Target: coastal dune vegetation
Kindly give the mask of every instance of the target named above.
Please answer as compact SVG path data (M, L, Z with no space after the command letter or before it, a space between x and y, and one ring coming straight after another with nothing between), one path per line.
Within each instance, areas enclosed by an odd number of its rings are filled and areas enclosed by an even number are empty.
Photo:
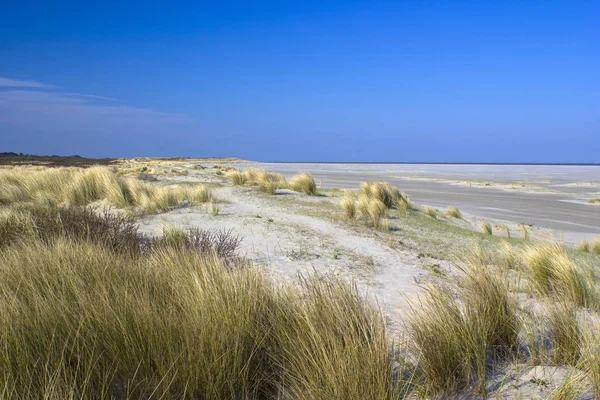
M204 185L184 186L158 186L133 178L119 177L115 171L107 167L94 166L86 169L74 168L17 167L10 169L0 169L0 205L23 204L38 204L55 205L63 203L76 206L85 205L104 200L111 206L128 210L133 212L154 213L171 209L186 201L192 203L205 203L214 199L209 190Z
M487 397L499 388L494 378L511 365L567 367L572 371L552 394L553 398L575 398L581 394L600 396L600 287L592 267L573 255L589 257L555 242L491 237L492 224L477 239L502 243L500 250L492 251L475 242L456 264L456 269L441 282L423 284L424 290L410 300L402 333L388 328L386 317L353 281L334 275L311 273L279 282L237 252L242 239L233 232L169 227L155 237L140 232L133 210L165 211L184 202L209 203L215 198L204 185L166 186L123 177L109 168L16 168L0 171L0 341L0 398L116 398L373 399ZM385 230L387 218L416 214L436 226L450 225L451 220L426 218L427 211L416 208L404 193L386 182L365 182L358 191L346 191L339 202L346 218ZM313 196L317 191L312 175L301 173L288 182L279 174L250 168L245 171L227 169L224 176L235 185L253 185L269 194L286 187ZM462 220L458 209L448 209L444 215Z

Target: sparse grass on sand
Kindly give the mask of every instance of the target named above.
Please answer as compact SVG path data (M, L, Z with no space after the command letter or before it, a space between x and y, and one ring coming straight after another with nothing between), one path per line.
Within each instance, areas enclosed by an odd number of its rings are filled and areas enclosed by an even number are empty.
M445 210L444 214L451 217L459 219L463 219L463 216L459 209L455 207L450 207Z
M600 199L599 197L595 197L597 198L594 198L590 200L589 199L589 204L600 204Z
M500 231L504 231L508 240L509 239L511 238L510 230L508 226L504 224L495 224L494 227L494 229Z
M357 198L356 193L349 191L345 191L344 195L340 201L340 203L344 210L346 218L350 219L354 219L356 216L356 212L357 204L356 206Z
M225 175L226 177L232 184L237 185L241 185L245 184L247 180L247 176L243 172L235 170L230 170L232 171L228 171Z
M438 209L431 207L426 207L423 209L423 213L428 216L434 219L437 219L439 211Z
M213 197L203 184L192 187L159 186L146 183L134 178L119 178L116 173L106 167L92 167L87 169L73 168L33 168L21 167L8 170L0 170L0 204L8 205L18 203L45 205L54 205L64 203L71 205L86 205L100 200L104 200L114 207L130 209L147 213L154 213L160 211L166 211L185 201L193 203L205 203Z
M379 200L388 208L398 207L399 203L404 203L403 207L407 206L411 207L412 205L405 194L400 192L398 188L386 182L363 182L360 187L360 194L370 199Z
M588 240L583 240L578 246L578 250L584 252L590 252L590 244Z
M591 252L595 254L600 254L600 236L597 236L592 242L590 249Z
M493 233L492 226L490 222L486 220L482 220L480 224L481 228L483 233L487 235L492 235Z
M245 176L245 181L254 186L258 186L260 190L266 193L271 194L275 194L277 189L284 188L288 186L288 185L284 177L280 174L275 172L271 172L260 169L249 168L243 172L244 178Z
M292 177L290 181L290 186L293 190L304 193L308 195L313 195L313 196L317 194L317 186L312 175L306 172L300 172Z

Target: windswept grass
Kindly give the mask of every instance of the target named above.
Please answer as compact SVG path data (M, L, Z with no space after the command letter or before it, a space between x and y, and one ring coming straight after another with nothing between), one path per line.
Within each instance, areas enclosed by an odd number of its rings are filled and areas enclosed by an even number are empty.
M360 187L360 194L370 199L379 200L388 208L398 207L400 203L405 203L401 207L407 206L411 209L412 205L405 194L400 192L398 188L386 182L363 182Z
M600 236L598 237L596 237L593 241L590 248L590 251L595 254L600 254Z
M583 240L578 246L578 250L584 252L590 252L590 244L588 240Z
M361 193L358 199L356 209L357 207L357 215L364 220L371 226L375 228L378 228L382 226L382 219L385 217L387 208L383 202L376 198L370 198Z
M434 219L437 219L439 211L438 209L431 207L426 207L423 209L423 213L428 216Z
M487 375L486 365L489 360L505 356L516 346L519 322L516 316L516 306L509 296L505 278L495 271L483 265L472 264L463 270L458 301L450 291L430 286L427 294L417 303L413 303L413 312L410 318L410 330L419 369L424 376L426 391L430 394L453 393L472 386L485 395Z
M306 172L300 172L292 177L290 182L290 186L293 190L297 191L302 192L308 195L316 195L317 191L317 186L312 175Z
M247 175L240 171L236 170L231 170L226 173L225 176L232 184L237 185L242 185L246 183L247 179Z
M548 306L549 320L549 328L551 335L554 362L558 365L568 365L577 366L581 356L582 334L579 325L576 306L570 302L561 300Z
M288 186L286 181L284 177L280 174L275 172L269 172L261 169L249 168L243 172L243 174L245 181L254 186L258 186L260 190L266 193L271 194L275 194L276 190L280 188L284 188Z
M596 197L594 198L590 200L589 199L589 204L600 204L600 198L598 197Z
M111 169L104 167L92 167L87 169L69 168L42 169L21 167L8 170L0 170L0 204L18 204L55 205L63 203L70 205L85 205L98 201L103 200L115 207L150 213L161 211L166 211L185 201L193 203L203 203L211 199L210 193L202 184L193 188L187 187L168 187L149 184L134 178L119 178Z
M325 277L304 277L298 285L275 285L263 271L245 263L231 268L215 253L190 246L191 235L177 229L167 230L152 249L137 256L115 251L94 239L69 238L59 233L47 242L30 237L0 249L0 338L4 351L0 352L0 384L3 396L9 398L222 398L276 399L282 396L301 399L337 398L350 399L392 399L403 376L394 376L394 352L386 336L383 317L358 294L357 289L344 281Z
M523 250L525 268L536 291L542 295L555 295L562 299L570 301L579 306L586 307L596 307L598 298L597 293L596 281L591 270L579 267L570 259L564 246L554 242L540 242L528 246Z
M452 217L458 219L464 219L462 214L457 207L450 207L445 210L444 214L450 217Z
M480 223L481 228L483 233L487 235L492 235L493 233L492 226L490 222L486 220L482 220Z
M354 219L356 217L357 209L356 211L357 206L356 204L357 200L354 192L346 191L340 202L341 205L344 210L346 218L350 219Z

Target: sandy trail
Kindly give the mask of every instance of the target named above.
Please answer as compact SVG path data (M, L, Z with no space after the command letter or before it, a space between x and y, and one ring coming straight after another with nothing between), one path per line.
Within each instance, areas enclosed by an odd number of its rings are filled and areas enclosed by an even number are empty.
M382 240L353 232L349 226L293 212L297 204L280 202L275 198L258 193L253 189L242 187L221 187L213 190L217 197L228 202L219 204L220 213L215 217L202 207L181 208L161 215L144 218L140 223L140 229L146 233L158 234L166 224L184 228L219 229L232 230L243 238L241 253L268 270L278 278L294 280L299 273L317 272L321 274L332 274L354 280L360 289L381 307L392 328L400 329L403 314L408 310L407 298L412 298L422 290L417 283L423 274L423 260L413 251L391 247ZM276 195L309 198L303 195L292 192Z

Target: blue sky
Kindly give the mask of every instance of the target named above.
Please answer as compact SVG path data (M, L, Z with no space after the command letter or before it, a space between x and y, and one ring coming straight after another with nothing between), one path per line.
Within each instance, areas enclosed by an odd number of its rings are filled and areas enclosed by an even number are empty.
M0 151L91 156L235 156L246 159L292 161L600 162L600 1L466 1L188 2L12 2L3 4L0 16Z

